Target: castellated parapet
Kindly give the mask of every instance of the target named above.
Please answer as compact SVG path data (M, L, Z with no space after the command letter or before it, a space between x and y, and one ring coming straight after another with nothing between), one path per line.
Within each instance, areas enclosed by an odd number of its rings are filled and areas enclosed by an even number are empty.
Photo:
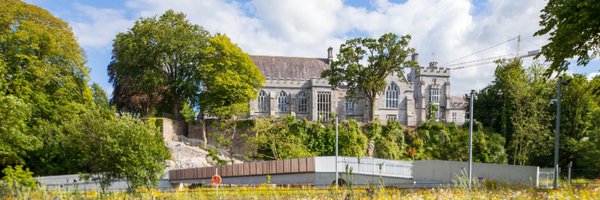
M432 62L430 62L428 67L420 67L420 75L425 76L438 76L449 77L450 75L450 68L445 68L436 66L439 64L435 61Z

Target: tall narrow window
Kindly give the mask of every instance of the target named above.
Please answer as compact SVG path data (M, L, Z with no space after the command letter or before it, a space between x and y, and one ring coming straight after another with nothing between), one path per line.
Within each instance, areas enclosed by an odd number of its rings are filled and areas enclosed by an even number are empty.
M330 120L331 106L331 92L317 92L317 112L318 116L321 121L328 121Z
M399 88L395 83L391 83L386 89L386 93L385 91L386 97L386 108L398 108L398 100Z
M456 122L457 120L457 113L456 112L452 112L452 122Z
M259 112L268 112L269 110L269 106L268 108L269 103L269 99L266 92L262 90L259 92L258 101L258 106Z
M279 112L287 112L288 110L287 102L288 97L286 93L283 91L282 90L279 94L278 100L278 104Z
M356 105L355 101L347 99L346 101L345 108L346 114L354 114L356 111Z
M430 88L430 101L434 103L439 103L440 99L440 89L438 88Z
M308 112L308 101L306 92L302 91L298 94L298 99L297 97L298 103L298 112L299 112L303 113Z

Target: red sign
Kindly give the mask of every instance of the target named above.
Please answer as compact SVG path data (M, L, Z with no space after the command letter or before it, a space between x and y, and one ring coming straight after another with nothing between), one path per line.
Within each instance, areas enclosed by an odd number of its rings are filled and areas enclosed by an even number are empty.
M222 181L222 180L221 176L217 175L215 175L211 177L211 183L216 185L220 185Z

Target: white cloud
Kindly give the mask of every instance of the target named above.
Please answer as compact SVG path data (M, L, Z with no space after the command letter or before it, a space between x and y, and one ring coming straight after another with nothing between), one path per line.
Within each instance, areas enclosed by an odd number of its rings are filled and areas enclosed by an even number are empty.
M587 77L588 80L592 80L594 77L599 76L600 76L600 72L592 72L588 74Z
M78 19L70 23L74 32L78 36L78 41L83 47L98 48L105 49L111 46L112 41L119 32L123 32L133 25L134 20L127 19L125 16L125 11L113 9L97 8L85 5L77 4L74 8L83 15L83 19Z
M161 14L168 9L186 13L190 21L200 25L213 33L218 32L227 34L247 52L251 54L325 57L327 48L331 45L335 49L348 38L357 33L373 37L389 32L412 35L411 45L420 53L420 61L423 66L435 59L441 64L488 47L521 34L521 53L538 48L546 42L546 37L532 37L533 33L538 30L539 12L547 2L542 0L522 1L486 1L484 6L477 5L479 9L475 15L473 2L466 0L410 0L401 4L380 0L373 1L372 9L353 7L345 4L340 0L323 1L319 0L280 0L276 1L254 0L244 3L229 1L207 0L202 1L186 0L173 1L153 0L127 0L126 6L127 11L137 16L147 17ZM107 9L98 9L79 5L79 9L89 16L91 23L78 22L71 23L83 46L102 47L110 43L116 33L126 31L135 19L127 19L122 11ZM486 65L452 72L453 94L465 93L472 89L480 89L489 83L493 77L494 65ZM477 55L467 58L461 61L475 60L488 57L515 53L516 45L514 41Z

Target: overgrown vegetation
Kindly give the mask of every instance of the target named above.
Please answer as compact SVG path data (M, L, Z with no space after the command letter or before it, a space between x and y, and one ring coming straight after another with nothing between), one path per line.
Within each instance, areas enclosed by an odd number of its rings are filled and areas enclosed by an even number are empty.
M459 127L453 124L448 125L435 122L425 122L414 130L408 130L395 121L388 121L386 125L381 125L378 121L366 124L360 123L353 120L344 120L339 125L339 155L360 157L365 156L370 156L389 159L409 159L413 160L428 159L451 160L465 161L468 157L468 127ZM280 119L270 118L259 118L255 120L254 132L257 136L248 141L248 145L252 145L257 152L248 153L250 157L261 159L282 159L312 156L331 156L335 154L334 148L335 136L335 126L333 122L325 122L297 120L290 115ZM506 163L508 159L503 146L504 140L499 134L484 131L480 123L476 123L474 134L474 160L478 162L495 163Z
M542 65L536 64L525 68L520 60L508 60L499 62L495 74L495 80L476 94L474 118L478 120L492 131L500 133L505 140L504 146L507 150L509 163L523 165L552 166L553 150L556 114L556 103L552 103L557 95L557 79L549 79L544 76L546 70ZM577 173L583 175L594 177L600 176L598 166L600 159L598 152L598 143L591 144L599 140L600 128L598 121L600 114L600 94L594 91L600 91L600 75L590 80L581 74L569 75L564 74L562 78L564 82L561 91L560 162L560 166L565 169L569 162L573 160L573 168L586 169L587 173Z
M33 173L28 170L30 169L23 169L23 165L17 165L13 167L10 166L2 170L3 176L0 182L0 197L4 196L15 197L19 197L28 192L36 191L38 188L37 181L32 177Z

